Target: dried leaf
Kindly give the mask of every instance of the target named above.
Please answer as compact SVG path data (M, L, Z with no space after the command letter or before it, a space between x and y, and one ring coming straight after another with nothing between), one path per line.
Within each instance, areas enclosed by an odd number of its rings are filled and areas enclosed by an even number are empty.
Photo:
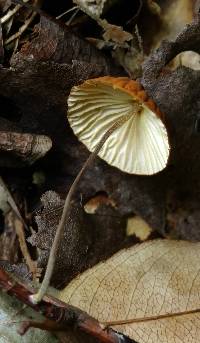
M89 7L87 6L87 2L80 0L74 0L74 4L75 2L79 8L94 20L103 28L105 32L104 31L103 38L107 41L112 41L120 45L132 39L134 37L128 32L122 30L124 29L120 26L113 25L109 23L108 23L106 19L101 19L99 13L95 13L95 11L91 11Z
M175 39L177 35L183 28L186 24L191 22L193 17L193 6L194 1L188 0L166 0L161 7L161 14L162 24L161 29L157 31L157 33L154 38L154 42L153 47L158 47L162 40L165 39Z
M114 25L107 23L106 24L104 28L105 30L105 34L104 32L103 37L106 41L112 41L116 43L121 44L125 43L125 42L130 40L134 37L129 32L123 31L123 28L119 26ZM105 20L104 21L105 23Z
M127 250L121 251L105 262L99 264L76 278L59 294L59 298L68 303L79 307L102 322L111 323L115 330L122 332L141 343L181 343L198 343L200 332L200 314L198 308L200 308L199 286L200 282L199 266L200 252L200 243L191 243L184 241L156 240L137 245ZM117 325L116 321L122 323Z
M191 69L196 70L200 70L200 55L197 53L193 51L184 51L179 54L170 62L168 66L169 66L171 70L175 70L177 68L181 66L184 66Z
M142 74L142 70L141 66L144 59L143 52L139 49L136 48L132 46L130 46L126 49L119 47L112 51L112 55L115 60L121 65L122 65L127 72L128 74L132 76L133 77L130 78L135 79L139 78Z
M86 231L87 225L85 219L85 215L79 204L77 205L73 203L71 205L71 214L66 223L64 232L64 236L61 243L57 257L55 270L52 281L57 285L68 279L76 268L78 273L80 267L85 261L87 257L87 252L90 241ZM58 194L52 191L48 191L43 195L41 199L44 207L43 210L38 213L35 219L38 225L38 232L33 234L28 240L32 245L37 247L39 250L38 266L41 268L45 267L48 259L49 253L61 215L63 207L63 203Z
M110 206L114 208L117 208L115 201L111 198L106 195L107 194L102 194L100 193L91 198L84 206L84 208L85 212L89 214L93 214L97 212L98 208L104 205L106 206Z
M76 275L91 266L97 264L100 260L104 260L120 249L125 239L125 219L117 215L117 210L111 206L107 206L103 205L97 209L95 214L91 215L85 213L79 200L77 201L74 200L71 205L71 213L65 225L64 236L61 242L57 256L56 263L52 279L52 283L57 286L70 281ZM38 267L45 268L49 255L49 253L62 211L64 202L60 198L58 194L52 191L45 192L41 199L44 208L36 215L35 220L38 226L38 232L33 233L28 239L29 243L38 248Z
M152 229L145 220L138 216L134 216L129 218L128 217L126 230L127 236L129 236L134 235L142 241L146 240L150 235L153 230Z

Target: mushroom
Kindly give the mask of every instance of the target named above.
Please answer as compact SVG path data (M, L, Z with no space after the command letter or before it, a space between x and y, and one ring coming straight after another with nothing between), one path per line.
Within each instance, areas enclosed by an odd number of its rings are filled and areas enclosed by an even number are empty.
M100 145L98 151L98 155L109 164L131 174L148 175L154 174L162 170L166 167L170 150L167 131L163 121L164 118L157 106L148 96L139 83L126 77L114 77L106 76L88 80L78 86L73 87L68 98L68 118L70 125L78 139L92 152Z
M78 183L87 167L91 164L97 154L110 164L126 172L141 175L150 175L158 172L166 167L170 150L166 128L162 120L163 116L153 101L149 99L147 95L138 82L122 77L116 78L107 76L89 80L78 86L73 87L68 99L68 116L70 124L74 132L77 136L88 148L92 152L75 179L67 195L62 214L56 233L51 250L44 278L40 287L37 293L31 296L32 303L37 303L41 300L48 288L55 263L60 241L64 230L66 219L69 216L72 197Z

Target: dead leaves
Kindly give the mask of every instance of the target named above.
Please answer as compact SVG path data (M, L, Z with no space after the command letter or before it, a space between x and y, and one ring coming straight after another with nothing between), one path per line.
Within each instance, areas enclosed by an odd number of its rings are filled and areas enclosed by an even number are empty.
M194 5L194 1L188 0L174 0L176 1L166 0L164 6L163 4L161 15L162 13L162 25L161 29L155 36L153 47L158 47L163 39L167 39L172 40L176 38L177 34L179 34L183 28L186 24L191 22L193 18L194 13L193 9Z
M200 332L200 316L199 312L200 304L199 290L200 280L199 268L200 252L200 244L181 241L155 240L121 251L105 262L98 265L87 271L74 280L60 293L59 298L64 301L80 308L107 325L111 325L116 330L124 333L140 343L181 343L198 343Z
M119 26L113 25L107 23L105 27L105 32L103 35L103 39L104 37L105 41L112 41L121 45L127 41L131 40L133 37L129 32L123 31L123 28Z
M73 276L74 271L78 272L86 260L88 247L90 243L89 235L86 230L87 226L84 215L84 211L81 209L79 204L71 204L71 214L66 223L64 231L64 236L61 242L57 256L55 271L52 280L53 284L59 285ZM58 194L52 191L48 191L42 196L41 200L44 207L42 211L38 212L35 219L38 226L38 232L33 233L31 237L27 239L32 245L37 247L39 256L38 261L38 266L42 268L45 267L48 259L49 253L61 215L64 203L60 198Z
M71 213L66 223L64 231L64 236L61 242L57 256L57 260L52 279L52 284L59 286L68 283L71 279L84 270L98 263L100 260L108 258L122 247L126 240L125 231L126 220L120 217L112 199L101 196L87 202L83 210L80 201L74 201L71 205ZM37 247L38 253L38 267L45 268L48 259L49 253L63 208L64 203L56 193L52 191L48 191L42 196L41 201L44 208L36 213L35 220L38 226L38 232L34 232L27 240L33 246Z
M128 41L132 39L134 37L129 32L123 31L123 28L119 26L110 24L106 19L101 19L100 17L102 13L105 1L101 1L91 2L93 3L91 6L90 1L74 0L74 1L80 9L97 22L98 25L102 27L104 31L103 38L107 41L111 41L116 43L117 44L121 45Z

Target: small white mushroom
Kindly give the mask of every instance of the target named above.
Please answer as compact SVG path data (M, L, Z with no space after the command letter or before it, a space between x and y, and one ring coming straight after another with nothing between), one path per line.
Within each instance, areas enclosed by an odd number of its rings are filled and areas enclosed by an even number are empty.
M83 84L73 87L68 99L68 120L74 132L80 141L85 144L92 153L104 135L116 121L122 121L121 126L118 126L106 140L98 154L104 160L111 165L116 167L123 171L133 174L146 175L154 174L162 170L166 167L169 155L169 146L167 130L161 118L161 113L153 101L149 99L147 95L138 82L125 78L103 77L95 79L87 80ZM126 117L124 123L122 117Z

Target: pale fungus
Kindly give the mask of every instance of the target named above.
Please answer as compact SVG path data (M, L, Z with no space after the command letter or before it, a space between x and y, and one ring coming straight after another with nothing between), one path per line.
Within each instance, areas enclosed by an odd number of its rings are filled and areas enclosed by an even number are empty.
M163 116L153 101L149 99L147 95L138 82L122 77L117 78L111 77L102 77L89 80L78 86L73 87L68 99L68 116L69 122L75 134L87 147L92 152L75 179L67 195L62 214L56 233L51 250L44 278L38 292L31 297L32 303L38 303L43 297L46 292L49 285L55 262L60 240L63 234L64 229L67 217L69 216L71 200L77 185L87 167L92 163L97 154L111 165L131 174L148 175L154 174L160 171L166 167L170 150L167 131L163 121Z
M93 153L100 142L101 146L97 154L109 164L118 168L123 171L133 174L146 175L152 175L162 170L166 167L170 150L167 131L163 121L163 116L156 105L147 95L138 82L125 77L111 77L107 76L88 80L81 85L73 87L68 99L68 119L71 127L78 138Z

